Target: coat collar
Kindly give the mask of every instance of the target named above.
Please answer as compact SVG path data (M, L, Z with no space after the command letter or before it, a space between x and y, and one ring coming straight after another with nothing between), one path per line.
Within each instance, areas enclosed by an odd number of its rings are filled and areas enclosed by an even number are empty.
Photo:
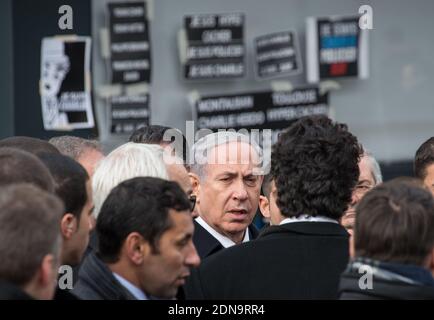
M98 256L92 251L85 259L79 273L79 282L82 281L93 290L103 297L104 300L136 300L132 294L118 282L111 271L105 263L97 257Z
M295 222L281 225L273 226L268 227L263 230L259 236L259 238L267 237L278 234L291 234L307 235L328 236L332 236L349 237L348 232L341 225L333 223L325 222Z
M207 257L225 248L220 244L220 242L207 231L198 223L194 220L195 229L193 237L193 241L196 247L197 251L199 255L202 259ZM255 239L259 233L256 227L252 223L248 228L249 236L251 240Z

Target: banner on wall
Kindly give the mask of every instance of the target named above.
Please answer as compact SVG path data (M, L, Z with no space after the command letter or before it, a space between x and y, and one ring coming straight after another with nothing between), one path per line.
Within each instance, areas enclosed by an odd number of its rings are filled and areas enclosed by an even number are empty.
M270 91L236 94L230 95L202 97L196 102L195 107L198 129L209 129L213 130L224 129L233 129L237 130L244 129L272 129L274 133L274 142L278 132L286 128L294 121L304 116L329 113L328 97L328 93L321 94L317 87L310 88L300 88L289 91Z
M90 57L91 41L90 37L59 37L43 37L41 48L41 67L40 90L42 110L43 125L45 130L68 130L88 128L94 128L94 115L93 117L90 83Z
M149 125L150 112L149 111L149 101L150 97L148 93L141 95L133 95L115 96L110 99L111 111L111 133L122 134L130 134L140 127L142 126Z
M307 79L309 83L315 83L325 79L345 77L357 77L363 79L367 79L369 75L368 54L368 31L359 29L359 16L354 17L322 18L308 17L306 23Z
M145 1L137 1L135 2L125 2L109 3L108 8L110 43L110 54L111 60L110 64L111 74L111 83L116 84L127 84L141 82L149 83L151 78L151 60L149 30L149 22L147 18L147 9Z
M243 77L245 73L245 64L244 25L245 19L244 14L238 13L229 13L225 14L207 14L189 15L184 17L184 28L186 35L186 44L185 60L183 64L183 78L189 80L219 79L238 78Z
M269 78L278 76L282 76L300 73L302 70L299 47L295 32L291 31L279 32L258 37L255 39L256 67L256 74L258 78Z

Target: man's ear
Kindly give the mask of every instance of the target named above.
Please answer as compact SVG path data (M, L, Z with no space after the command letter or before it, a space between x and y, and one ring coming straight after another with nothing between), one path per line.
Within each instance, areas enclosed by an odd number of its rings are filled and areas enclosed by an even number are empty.
M200 200L199 198L200 184L200 180L197 174L189 172L191 173L188 174L191 182L192 188L192 195L193 193L196 197L196 204L199 204Z
M51 254L46 254L43 258L38 272L37 279L38 284L42 287L45 287L54 286L53 280L57 280L57 266L55 257Z
M259 208L261 212L262 215L267 219L271 219L270 209L269 202L268 198L262 195L260 195L259 198Z
M62 235L64 239L69 240L72 236L77 230L78 226L78 222L76 218L73 214L69 213L66 213L62 218L60 227Z
M144 240L140 234L136 232L131 232L127 237L124 243L124 248L130 261L136 265L141 265L151 253L151 246L149 242Z

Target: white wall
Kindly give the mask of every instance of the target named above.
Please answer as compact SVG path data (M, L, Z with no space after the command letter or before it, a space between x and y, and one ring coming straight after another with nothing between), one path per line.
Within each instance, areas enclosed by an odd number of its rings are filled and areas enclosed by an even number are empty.
M295 29L298 33L303 55L303 65L305 69L304 38L306 16L319 16L357 14L360 5L369 4L373 7L374 29L370 31L370 80L341 80L342 90L331 92L330 101L335 110L336 120L347 123L354 134L382 161L411 159L418 146L434 133L434 64L433 60L434 44L434 0L379 0L373 1L337 0L153 0L154 18L151 24L152 58L151 111L152 123L173 126L184 130L186 121L192 118L191 108L186 97L191 90L198 90L202 95L239 92L270 88L270 81L258 81L254 79L252 55L253 51L253 38L267 33ZM177 32L182 27L183 14L235 12L245 12L246 18L247 73L245 79L224 82L186 83L181 80L177 41ZM99 53L99 29L105 22L104 10L107 0L93 0L94 63L93 76L95 88L106 80L105 68ZM126 137L112 137L107 132L108 109L103 101L95 100L103 142L110 148L125 141ZM297 85L305 84L305 74L282 79Z

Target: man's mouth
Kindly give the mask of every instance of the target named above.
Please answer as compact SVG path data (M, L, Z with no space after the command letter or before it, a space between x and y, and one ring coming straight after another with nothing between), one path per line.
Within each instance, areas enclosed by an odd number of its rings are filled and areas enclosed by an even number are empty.
M248 215L248 211L245 209L232 209L226 212L232 216L230 217L234 220L242 220L243 220L243 222Z
M177 285L181 286L185 284L187 279L190 275L189 273L187 274L186 274L182 276L178 277L176 281Z

